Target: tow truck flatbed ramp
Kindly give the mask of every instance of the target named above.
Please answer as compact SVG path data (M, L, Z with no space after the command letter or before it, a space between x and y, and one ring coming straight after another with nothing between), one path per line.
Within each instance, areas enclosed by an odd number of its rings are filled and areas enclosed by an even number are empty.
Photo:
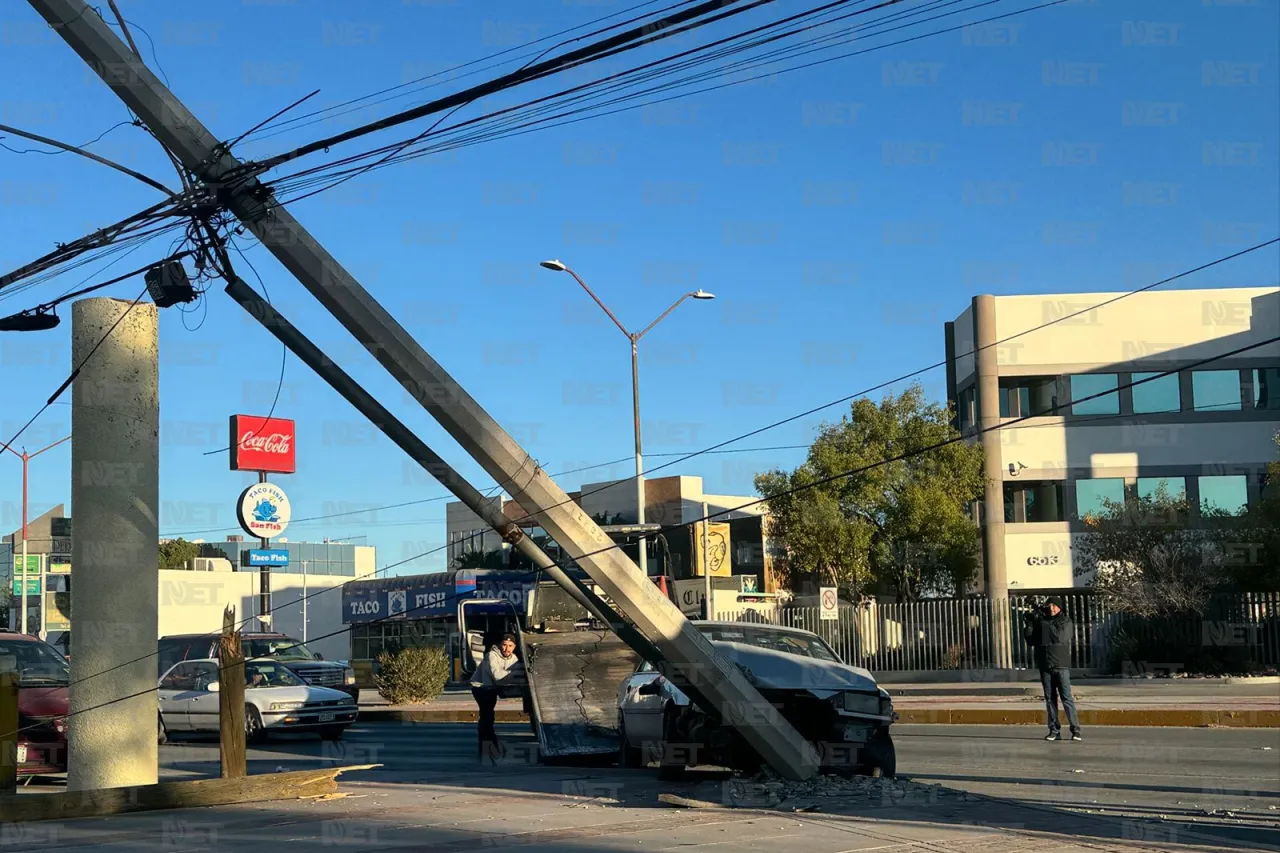
M531 634L524 636L531 698L538 723L537 734L542 755L549 758L611 754L618 751L617 712L618 688L640 663L640 657L608 629Z

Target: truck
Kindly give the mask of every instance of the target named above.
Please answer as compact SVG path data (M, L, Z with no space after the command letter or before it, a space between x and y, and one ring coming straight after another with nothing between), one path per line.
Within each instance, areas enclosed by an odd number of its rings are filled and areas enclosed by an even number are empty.
M543 761L591 757L616 757L622 766L637 766L637 755L647 754L659 762L662 775L673 779L686 767L709 763L751 773L763 766L759 757L709 703L687 693L688 686L660 660L645 660L554 582L540 582L518 597L467 599L457 605L459 635L464 642L462 668L468 679L488 651L506 632L515 636L527 678L513 693L523 700ZM770 707L758 712L780 714L816 746L822 758L823 772L894 776L897 764L890 728L897 718L890 696L867 670L847 665L821 637L804 630L760 623L694 621L696 626L760 689ZM676 746L698 745L692 754ZM590 590L613 606L597 587Z
M554 582L542 581L531 587L521 602L517 597L465 599L457 605L458 631L463 643L462 672L467 679L475 672L487 650L498 643L504 633L514 634L527 677L525 686L516 688L537 739L541 760L596 756L614 756L619 752L617 688L641 664L640 656L615 635L608 625L601 624ZM594 587L593 591L603 599L602 591Z

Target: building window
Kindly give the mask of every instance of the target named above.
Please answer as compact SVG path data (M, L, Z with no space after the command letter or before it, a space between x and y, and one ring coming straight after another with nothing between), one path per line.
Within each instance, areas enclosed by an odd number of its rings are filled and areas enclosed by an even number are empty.
M1027 522L1031 523L1054 522L1064 521L1062 483L1055 481L1026 483L1004 483L1005 513L1005 521L1009 523Z
M1070 381L1072 405L1072 413L1078 415L1098 415L1119 414L1118 374L1084 374L1072 376Z
M1040 416L1054 413L1057 405L1057 383L1055 377L1024 377L1014 380L1007 380L1001 383L999 394L1000 417L1017 417Z
M1162 496L1175 501L1186 500L1186 486L1185 477L1150 477L1137 479L1137 494L1140 499L1155 499Z
M1082 519L1088 516L1107 516L1112 510L1112 506L1118 507L1124 505L1124 478L1100 478L1076 480L1076 516Z
M1132 386L1133 410L1137 414L1175 412L1181 411L1181 399L1179 377L1176 373L1165 375L1158 373L1133 373L1132 378L1134 383L1142 382Z
M1248 503L1248 490L1247 475L1203 476L1198 478L1201 508L1203 512L1227 513L1233 515L1241 515L1246 511Z
M975 390L972 386L960 392L957 404L959 430L964 431L973 427L977 423L976 412L976 399Z
M1194 371L1192 375L1193 407L1195 411L1232 411L1241 409L1241 386L1239 370L1217 370L1215 371Z
M1253 369L1254 408L1265 410L1280 410L1280 368Z

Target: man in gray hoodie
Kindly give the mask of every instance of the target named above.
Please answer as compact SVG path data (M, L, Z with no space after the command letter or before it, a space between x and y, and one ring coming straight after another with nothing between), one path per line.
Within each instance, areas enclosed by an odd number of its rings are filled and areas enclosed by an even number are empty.
M479 741L479 755L482 760L487 750L493 755L501 753L502 749L497 737L495 726L495 712L497 700L502 693L523 687L525 680L523 664L515 653L517 644L513 634L504 634L500 643L490 648L477 669L470 684L479 709L478 731Z

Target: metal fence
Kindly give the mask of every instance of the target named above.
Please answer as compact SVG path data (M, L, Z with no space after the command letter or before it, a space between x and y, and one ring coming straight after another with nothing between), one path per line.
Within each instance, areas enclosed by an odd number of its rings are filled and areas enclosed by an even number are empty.
M1024 614L1044 599L1038 597L1011 595L1007 603L983 598L938 599L904 603L841 604L835 620L823 620L818 607L783 607L775 609L750 609L716 613L716 619L783 625L809 630L826 640L846 662L876 671L973 670L1002 668L996 656L997 627L1009 631L1012 668L1034 669L1033 652L1023 639ZM1085 593L1062 595L1064 608L1073 621L1072 667L1083 670L1132 674L1169 671L1252 671L1280 666L1280 591L1215 597L1203 613L1148 619L1113 610L1099 597Z

